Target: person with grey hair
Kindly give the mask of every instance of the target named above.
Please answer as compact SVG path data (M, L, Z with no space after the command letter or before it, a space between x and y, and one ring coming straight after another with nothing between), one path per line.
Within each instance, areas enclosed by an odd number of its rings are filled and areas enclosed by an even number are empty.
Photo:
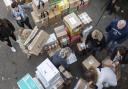
M107 37L107 41L108 45L110 42L115 43L121 43L127 39L128 37L128 22L125 20L114 20L106 27Z

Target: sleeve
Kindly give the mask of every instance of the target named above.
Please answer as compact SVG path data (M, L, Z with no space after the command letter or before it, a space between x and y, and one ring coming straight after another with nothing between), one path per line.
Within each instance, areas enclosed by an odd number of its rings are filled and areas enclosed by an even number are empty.
M105 28L106 32L109 32L111 29L113 24L113 20L106 28L106 30Z
M102 46L100 46L102 50L106 45L106 41L104 36L103 38L100 45Z
M87 36L87 40L86 38L85 44L87 44L91 39L91 33L93 32L90 32Z

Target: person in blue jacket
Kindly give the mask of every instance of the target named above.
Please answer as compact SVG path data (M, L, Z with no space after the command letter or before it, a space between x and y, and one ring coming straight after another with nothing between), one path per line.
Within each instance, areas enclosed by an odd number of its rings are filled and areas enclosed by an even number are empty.
M106 29L107 35L107 42L109 45L110 42L114 43L118 43L119 44L126 40L128 37L128 21L124 20L116 20L112 21L109 25L109 27L108 25Z

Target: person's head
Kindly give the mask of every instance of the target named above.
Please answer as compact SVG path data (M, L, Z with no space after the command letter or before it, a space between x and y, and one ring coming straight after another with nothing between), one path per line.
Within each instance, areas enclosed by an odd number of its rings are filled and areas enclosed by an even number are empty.
M100 41L102 40L103 36L102 32L97 29L93 31L91 35L93 39Z
M89 67L89 71L88 69L84 74L86 78L86 81L90 84L88 85L92 88L94 88L94 87L96 84L98 76L97 70L95 68L91 67L90 69Z
M16 10L18 10L18 4L15 0L13 3L12 1L11 7Z
M98 74L95 68L91 67L90 69L89 67L89 70L85 72L86 81L88 82L93 81L93 83L96 83L98 75Z
M126 20L119 20L117 24L118 29L123 29L126 25Z

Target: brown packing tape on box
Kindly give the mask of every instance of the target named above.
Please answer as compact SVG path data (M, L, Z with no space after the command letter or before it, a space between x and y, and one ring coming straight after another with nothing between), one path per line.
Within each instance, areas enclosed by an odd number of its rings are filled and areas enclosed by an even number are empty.
M39 55L39 54L42 50L43 47L45 43L48 39L49 38L49 34L42 30L36 35L36 36L28 47L29 52L32 54L37 55L35 56Z

